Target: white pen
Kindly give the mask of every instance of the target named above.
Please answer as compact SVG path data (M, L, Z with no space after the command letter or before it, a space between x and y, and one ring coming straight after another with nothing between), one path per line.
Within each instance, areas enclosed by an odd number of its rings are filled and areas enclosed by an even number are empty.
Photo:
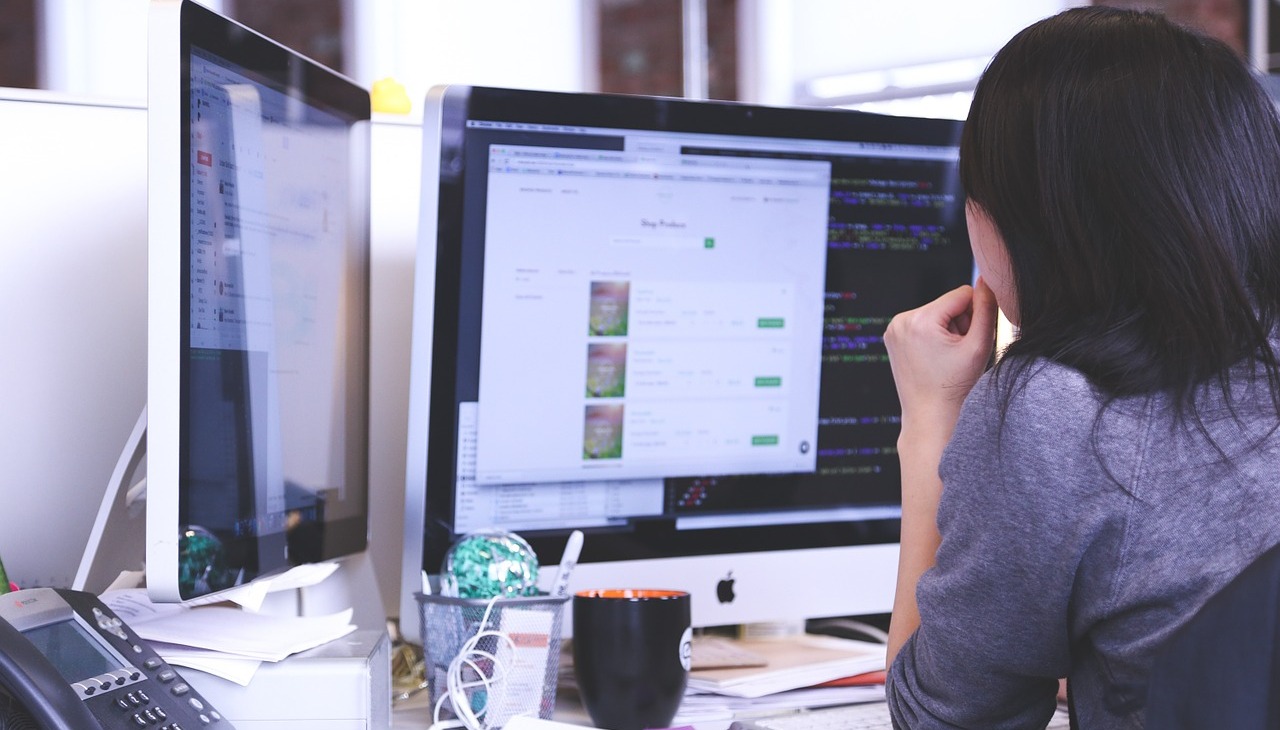
M579 530L574 530L570 535L566 543L550 595L554 597L558 597L567 595L570 575L577 564L583 542L583 533Z

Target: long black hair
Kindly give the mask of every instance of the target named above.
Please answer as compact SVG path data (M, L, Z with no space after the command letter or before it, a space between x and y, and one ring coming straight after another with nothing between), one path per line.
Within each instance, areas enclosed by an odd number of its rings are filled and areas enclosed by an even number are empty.
M960 167L966 195L988 216L1005 242L1017 293L1020 334L1005 353L1005 363L1047 358L1082 371L1108 398L1163 392L1171 394L1180 409L1191 404L1196 388L1216 380L1229 392L1228 369L1250 360L1263 363L1273 400L1280 398L1280 368L1269 342L1280 313L1280 126L1274 106L1244 62L1224 44L1178 26L1156 13L1094 7L1069 10L1030 26L1012 39L995 57L978 84L962 140Z

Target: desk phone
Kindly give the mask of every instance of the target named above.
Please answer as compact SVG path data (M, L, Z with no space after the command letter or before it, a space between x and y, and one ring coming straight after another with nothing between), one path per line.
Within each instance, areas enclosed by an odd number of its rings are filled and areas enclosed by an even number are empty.
M52 730L98 728L152 728L159 730L231 729L231 724L200 695L142 639L93 594L63 589L36 588L0 595L0 695L0 727L27 727L22 721Z

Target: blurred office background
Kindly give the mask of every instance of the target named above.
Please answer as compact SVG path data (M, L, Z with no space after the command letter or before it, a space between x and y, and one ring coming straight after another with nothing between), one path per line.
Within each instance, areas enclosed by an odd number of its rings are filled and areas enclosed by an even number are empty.
M433 261L433 242L417 238L423 133L418 123L426 89L440 83L657 94L789 105L848 106L900 114L963 118L974 83L992 54L1018 30L1045 16L1089 0L204 0L206 4L369 85L391 78L403 86L409 114L380 114L373 126L370 457L371 556L386 606L396 606L402 545L410 339L415 264L422 255ZM0 198L5 227L0 249L0 310L14 314L0 321L7 356L0 358L0 501L20 508L0 510L0 553L10 576L22 585L71 585L107 484L146 397L147 188L146 83L147 0L0 0L0 88L0 117ZM1265 70L1269 62L1268 0L1128 0L1125 5L1155 7L1223 38Z
M297 49L367 85L387 77L403 85L414 114L428 86L442 82L579 91L607 91L735 100L773 104L838 105L915 115L964 117L973 83L993 53L1016 31L1040 18L1091 0L207 0L205 4ZM47 89L77 96L141 101L145 95L146 0L0 0L0 86ZM1261 68L1268 68L1267 0L1094 0L1094 4L1155 8L1228 41Z

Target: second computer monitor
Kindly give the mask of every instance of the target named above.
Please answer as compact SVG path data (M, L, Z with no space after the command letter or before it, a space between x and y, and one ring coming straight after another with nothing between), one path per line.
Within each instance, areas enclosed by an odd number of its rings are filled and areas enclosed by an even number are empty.
M650 98L455 87L431 93L426 123L422 236L414 325L403 617L417 615L411 594L423 571L435 574L448 547L461 535L490 528L515 531L533 543L548 582L571 529L587 535L572 587L671 587L691 590L696 625L888 611L891 603L901 509L896 444L901 414L882 338L890 317L971 280L973 269L957 172L959 122Z
M153 1L150 14L148 240L147 583L153 599L178 601L215 593L294 566L362 553L368 540L369 93L357 84L193 1Z

